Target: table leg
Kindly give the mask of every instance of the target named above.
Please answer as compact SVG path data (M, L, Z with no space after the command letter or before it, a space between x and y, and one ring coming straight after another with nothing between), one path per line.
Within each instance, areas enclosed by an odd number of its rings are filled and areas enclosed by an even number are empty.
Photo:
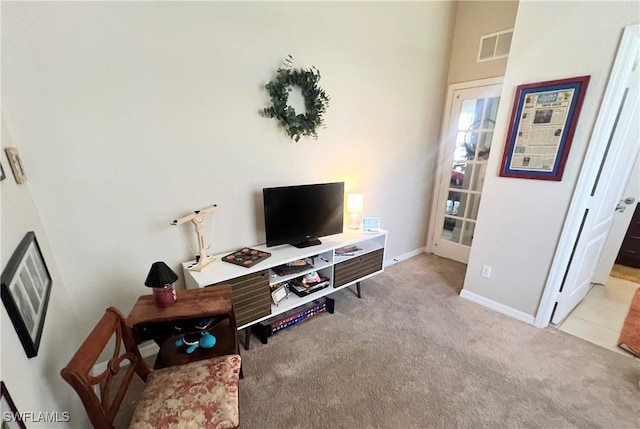
M356 285L357 293L357 297L360 298L361 298L361 287L360 282L357 282Z

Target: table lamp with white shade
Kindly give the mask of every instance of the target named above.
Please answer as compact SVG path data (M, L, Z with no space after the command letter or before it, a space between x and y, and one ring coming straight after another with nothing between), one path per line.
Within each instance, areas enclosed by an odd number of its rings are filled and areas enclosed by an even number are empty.
M361 215L363 211L363 194L357 193L349 193L347 197L347 212L349 216L349 220L348 227L351 229L360 229L360 223Z

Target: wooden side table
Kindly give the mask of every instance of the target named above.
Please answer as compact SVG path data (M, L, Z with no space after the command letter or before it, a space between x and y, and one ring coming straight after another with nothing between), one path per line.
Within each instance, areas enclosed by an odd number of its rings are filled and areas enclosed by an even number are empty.
M157 369L228 354L239 354L239 345L237 335L236 322L232 302L232 289L230 285L219 285L214 287L177 291L177 301L169 307L157 307L153 294L140 296L134 306L126 320L127 326L131 328L137 341L153 339L161 346L153 368ZM193 353L188 354L181 348L175 345L175 341L185 332L195 331L194 327L202 318L221 316L223 320L206 330L216 337L216 345L209 349L197 348Z

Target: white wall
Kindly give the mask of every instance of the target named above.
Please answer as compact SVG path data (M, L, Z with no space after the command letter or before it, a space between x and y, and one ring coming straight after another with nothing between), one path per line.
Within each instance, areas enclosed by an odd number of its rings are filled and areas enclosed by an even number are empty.
M455 31L452 44L450 65L448 73L448 83L450 84L494 77L503 76L507 65L507 58L503 58L489 61L478 62L477 59L481 36L513 28L518 6L518 0L498 1L457 1Z
M639 6L638 2L550 2L520 1L518 8L514 36L503 85L503 90L478 220L464 285L464 290L529 316L535 316L559 237L577 179L620 38L624 27L639 22ZM521 84L572 77L582 75L592 75L584 102L562 181L553 182L498 177L499 169L516 87ZM483 263L493 267L490 279L481 278L480 274Z
M18 410L22 412L69 412L74 427L87 427L87 419L83 409L78 401L74 399L72 388L59 376L59 371L67 364L71 352L79 345L80 339L77 329L77 321L71 307L65 284L59 272L56 259L41 221L30 191L31 167L30 163L24 162L28 180L19 186L15 181L4 152L4 147L15 146L21 149L20 145L12 143L10 131L2 120L2 152L1 161L7 178L0 183L1 201L1 250L3 270L15 249L28 231L34 231L52 278L52 288L37 356L28 359L4 306L2 306L0 327L1 335L1 369L0 378L5 382ZM26 422L28 428L40 427L47 428L66 426L61 424Z
M149 291L142 285L152 262L163 259L179 273L179 263L192 257L186 244L194 235L190 226L170 227L169 221L215 202L212 253L264 242L260 189L266 186L345 180L348 189L365 193L365 216L380 216L382 226L390 231L388 256L394 257L423 248L425 235L455 7L451 2L390 3L160 2L88 2L2 3L2 102L6 120L29 165L30 185L84 335L109 304L128 312L137 296ZM257 114L269 101L264 87L286 54L294 55L298 66L317 66L322 74L321 84L332 100L318 141L303 139L298 144L287 138L274 121Z

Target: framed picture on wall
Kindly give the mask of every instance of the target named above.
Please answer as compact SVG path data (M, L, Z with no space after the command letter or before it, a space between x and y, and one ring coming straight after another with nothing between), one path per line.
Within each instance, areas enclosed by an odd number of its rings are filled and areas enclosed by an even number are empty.
M26 355L30 358L37 355L40 342L52 284L52 280L41 251L34 232L30 231L25 236L9 260L1 276L1 297L6 309L25 351Z
M5 149L8 160L16 181L16 183L21 184L27 180L22 161L19 153L17 148L13 147L9 147Z
M561 180L590 76L582 76L574 78L521 85L517 89L500 172L500 176L508 177L560 181Z
M26 429L26 425L22 420L13 400L10 395L4 381L0 381L1 396L0 403L0 415L2 419L1 429Z

